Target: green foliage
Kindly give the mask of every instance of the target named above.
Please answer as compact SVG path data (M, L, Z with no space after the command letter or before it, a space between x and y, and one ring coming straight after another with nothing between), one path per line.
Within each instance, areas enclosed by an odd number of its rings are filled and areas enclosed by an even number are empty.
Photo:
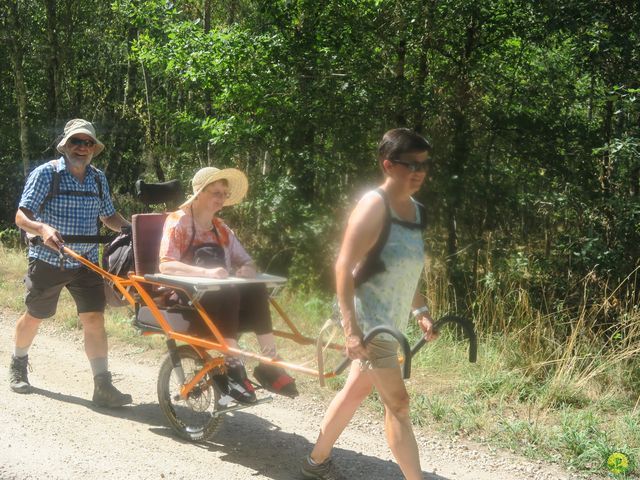
M3 142L0 166L7 174L0 184L1 204L13 206L0 214L0 229L10 228L23 179L21 154L30 159L29 169L55 155L51 142L69 117L82 116L94 121L107 148L95 163L106 172L120 208L128 215L141 210L132 197L135 178L156 182L178 177L186 188L194 171L205 165L240 167L251 179L247 203L223 214L263 268L287 275L302 289L332 289L332 263L345 219L357 194L379 181L374 152L376 140L389 127L409 126L425 133L435 145L432 179L419 197L427 206L430 220L429 249L454 294L450 307L479 314L479 296L500 303L506 294L527 296L546 315L559 307L576 310L583 292L575 290L579 280L590 274L596 279L585 294L598 303L598 291L623 281L640 259L640 134L637 120L640 69L639 6L632 2L605 3L589 0L538 3L500 0L422 2L311 0L259 2L253 0L164 2L160 0L66 1L44 3L8 2L2 6L0 54L10 61L0 62L0 133ZM504 308L497 326L513 325L517 314ZM638 284L627 283L611 303L621 303ZM615 307L601 313L600 324L616 323ZM16 87L23 78L27 98L20 98ZM15 126L19 118L26 119L26 132Z
M4 230L0 230L0 244L6 248L15 249L19 247L23 244L23 241L19 230L15 228L8 228Z

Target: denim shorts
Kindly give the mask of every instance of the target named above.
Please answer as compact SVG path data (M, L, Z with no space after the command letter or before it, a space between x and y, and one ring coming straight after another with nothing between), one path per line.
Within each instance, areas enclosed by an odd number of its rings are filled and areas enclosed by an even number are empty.
M41 319L52 317L56 312L57 306L62 288L66 287L75 301L78 313L97 312L103 312L106 304L103 277L83 266L79 268L64 270L38 259L30 258L29 261L27 275L25 279L26 293L25 303L29 314L36 318Z

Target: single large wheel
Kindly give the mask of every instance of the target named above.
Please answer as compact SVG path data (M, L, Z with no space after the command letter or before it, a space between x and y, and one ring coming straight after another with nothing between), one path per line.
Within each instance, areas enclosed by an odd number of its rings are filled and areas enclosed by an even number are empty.
M182 386L190 381L202 369L204 362L198 353L190 345L182 345L175 350L175 357L180 365L174 365L171 352L167 354L162 363L159 374L157 389L160 407L172 426L179 436L189 441L203 441L211 437L222 423L222 416L214 416L218 403L219 393L218 388L212 380L212 372L204 376L202 380L193 388L186 399L181 398L180 393Z

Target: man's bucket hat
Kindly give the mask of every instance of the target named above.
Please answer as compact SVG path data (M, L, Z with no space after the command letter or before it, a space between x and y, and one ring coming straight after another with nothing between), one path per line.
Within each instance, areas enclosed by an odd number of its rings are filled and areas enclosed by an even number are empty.
M90 136L96 143L94 149L93 157L98 156L105 148L104 144L97 139L93 125L89 122L83 119L73 119L68 121L64 129L62 140L57 144L57 151L64 154L66 143L70 137L77 134L84 134Z

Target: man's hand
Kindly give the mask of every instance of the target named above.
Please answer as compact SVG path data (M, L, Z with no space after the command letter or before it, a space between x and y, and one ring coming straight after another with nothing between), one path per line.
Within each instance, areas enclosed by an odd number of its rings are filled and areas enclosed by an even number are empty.
M55 250L59 250L65 244L59 232L54 228L48 225L43 223L40 229L40 235L43 241L44 245L51 248Z

